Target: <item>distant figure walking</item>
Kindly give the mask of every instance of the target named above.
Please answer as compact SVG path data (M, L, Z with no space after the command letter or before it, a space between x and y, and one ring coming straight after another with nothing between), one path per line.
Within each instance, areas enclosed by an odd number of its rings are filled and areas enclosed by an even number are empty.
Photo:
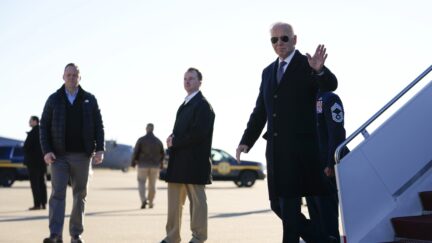
M153 133L154 129L154 125L152 123L148 123L146 129L146 135L138 139L135 146L131 164L133 167L138 166L137 172L137 176L139 193L141 201L141 209L145 209L148 203L149 208L154 208L154 200L156 192L156 183L159 173L160 169L163 165L164 153L164 149L163 144ZM148 178L148 196L146 193L146 184Z
M51 165L51 177L52 191L49 202L49 222L50 236L44 239L44 243L56 243L63 242L62 237L65 213L65 202L67 185L70 178L73 194L73 202L72 211L70 215L69 230L72 239L71 243L83 243L81 236L84 230L83 221L91 159L94 158L94 164L102 163L104 155L104 129L100 110L95 96L83 90L79 84L81 78L79 67L73 63L68 63L65 68L63 77L64 85L51 95L46 102L41 119L40 132L40 138L45 162Z
M24 143L24 163L27 167L29 173L29 177L33 198L33 207L30 207L29 210L37 210L46 208L47 198L47 190L45 180L45 176L47 169L42 152L39 137L39 118L36 116L31 116L29 123L31 130L28 132L27 137Z

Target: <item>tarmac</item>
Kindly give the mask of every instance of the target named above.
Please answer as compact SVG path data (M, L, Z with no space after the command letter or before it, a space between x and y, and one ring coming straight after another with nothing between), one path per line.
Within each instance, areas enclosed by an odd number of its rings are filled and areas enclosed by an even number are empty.
M83 238L88 243L131 243L135 242L146 243L159 243L164 237L167 212L167 184L163 181L158 180L154 209L140 209L140 201L137 188L136 171L132 170L126 173L115 170L98 169L91 175L87 199ZM281 222L270 209L267 191L266 181L259 179L252 188L239 188L232 182L214 182L206 188L208 207L208 243L228 243L232 242L265 243L272 243L281 242L282 236L282 229ZM49 234L48 225L48 210L29 211L28 208L32 206L32 199L29 181L16 181L11 188L0 187L0 243L42 242ZM181 236L183 242L187 242L191 239L189 209L189 204L187 198L183 212ZM70 242L70 237L68 231L72 200L71 188L68 188L66 207L66 215L63 236L64 242ZM47 182L49 195L51 190L50 182Z

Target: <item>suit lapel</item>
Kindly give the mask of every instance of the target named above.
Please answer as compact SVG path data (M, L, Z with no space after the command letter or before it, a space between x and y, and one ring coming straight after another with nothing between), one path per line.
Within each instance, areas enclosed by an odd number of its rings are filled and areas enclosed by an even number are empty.
M276 59L276 60L272 65L272 71L271 73L269 85L270 85L270 90L272 90L274 94L274 92L276 92L278 86L276 76L278 68L278 59Z
M203 96L200 90L190 101L186 104L183 103L178 109L176 116L175 125L174 123L174 128L173 132L175 133L175 132L179 126L185 122L184 120L188 115L188 113L195 103L202 99Z
M184 107L184 103L182 103L178 109L176 115L176 117L177 119L180 113L183 109Z
M202 96L202 94L200 90L187 104L182 103L178 109L177 113L177 117L179 115L182 110L184 110L184 108L188 107L194 104L194 103L199 101Z
M190 100L189 101L188 103L184 105L186 107L192 105L197 102L203 97L201 91L197 91L199 92Z

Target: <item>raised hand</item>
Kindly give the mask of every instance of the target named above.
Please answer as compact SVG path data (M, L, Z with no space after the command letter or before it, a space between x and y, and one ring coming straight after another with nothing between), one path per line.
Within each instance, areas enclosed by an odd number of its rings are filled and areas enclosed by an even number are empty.
M306 53L310 67L316 72L321 72L324 65L326 59L328 55L326 54L326 50L325 46L320 44L317 48L314 55L312 56L308 53Z

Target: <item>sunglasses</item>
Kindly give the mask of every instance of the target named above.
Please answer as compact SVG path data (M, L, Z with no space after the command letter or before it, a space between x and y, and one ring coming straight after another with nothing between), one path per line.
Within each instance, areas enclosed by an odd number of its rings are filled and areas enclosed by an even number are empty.
M289 41L289 37L287 36L282 36L280 37L271 37L271 40L272 44L275 44L279 41L277 40L281 40L283 42L287 42Z

